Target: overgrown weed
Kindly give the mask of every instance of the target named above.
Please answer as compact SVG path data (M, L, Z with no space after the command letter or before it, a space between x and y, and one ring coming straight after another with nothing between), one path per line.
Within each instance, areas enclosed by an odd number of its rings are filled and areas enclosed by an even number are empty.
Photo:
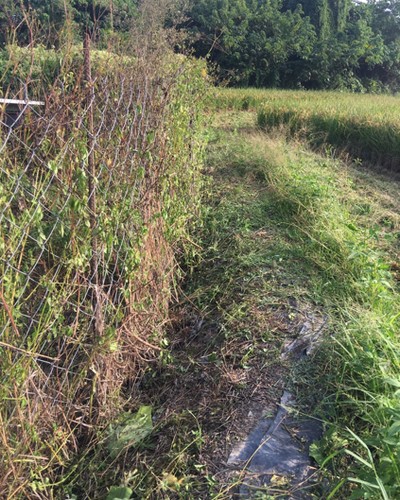
M222 113L216 118L218 125L211 131L206 170L213 178L202 220L192 238L203 251L197 255L195 267L189 272L183 295L185 304L177 306L175 328L169 337L169 355L157 370L148 372L141 385L141 400L157 409L155 431L144 444L148 449L127 451L126 461L115 477L115 481L125 473L125 485L140 492L141 498L232 498L241 476L228 475L223 465L234 441L244 435L257 420L261 408L273 411L289 374L288 368L279 356L283 343L298 332L298 306L324 311L329 317L328 337L310 362L300 364L291 374L291 383L305 412L317 403L315 411L327 421L325 438L312 448L312 454L326 472L330 482L329 492L322 483L317 492L320 498L339 496L343 498L385 494L395 498L398 481L397 451L399 370L396 307L398 295L394 274L389 262L396 253L397 216L399 208L394 188L386 192L387 180L345 165L337 160L312 153L300 143L288 142L276 132L268 137L250 126L251 114L246 111L229 115Z
M40 111L27 111L18 126L11 128L1 123L0 192L0 340L0 423L0 498L57 498L76 487L81 498L102 498L115 475L105 473L111 466L120 471L120 463L100 448L109 424L120 412L134 412L141 403L134 394L135 384L152 364L168 356L164 337L173 289L179 277L178 257L193 252L187 229L197 217L202 183L201 165L204 142L201 107L208 85L203 63L172 53L160 17L157 25L132 34L124 53L98 50L91 53L86 42L84 75L82 69L83 54L78 55L76 47L45 50L32 43L29 49L9 52L25 64L5 64L2 93L12 97L27 89L47 102ZM31 77L47 70L41 86L30 87Z

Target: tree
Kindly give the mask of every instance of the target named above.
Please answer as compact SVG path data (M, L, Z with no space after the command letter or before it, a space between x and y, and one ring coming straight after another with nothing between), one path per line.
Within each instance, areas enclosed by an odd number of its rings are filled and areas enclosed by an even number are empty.
M344 88L361 91L389 88L395 90L400 86L400 0L372 0L368 3L356 3L349 0L228 0L193 0L189 12L192 21L191 30L197 37L194 45L197 55L208 55L212 61L219 64L221 76L232 75L231 83L245 85L318 88Z
M13 36L18 43L25 44L29 42L29 30L34 25L36 41L49 46L57 44L60 32L67 20L72 21L79 36L88 30L98 35L101 31L108 30L120 32L125 32L129 30L133 19L137 16L138 0L9 0L0 0L0 26L1 30L0 43L5 44L7 39Z
M222 70L221 75L225 76L233 71L240 71L243 67L242 49L244 41L248 31L248 27L250 12L245 0L199 0L192 3L189 13L191 21L190 26L190 30L195 39L194 46L197 55L203 57L210 56L213 62L217 63Z
M212 61L219 65L222 77L230 75L233 82L244 85L279 85L283 76L293 75L292 70L300 60L308 58L312 51L312 47L315 40L315 32L308 19L304 18L301 8L297 8L294 12L289 11L283 12L281 0L258 1L254 0L201 0L192 3L189 15L192 20L190 28L196 39L194 46L197 55L210 57ZM291 60L291 70L285 70L285 63Z

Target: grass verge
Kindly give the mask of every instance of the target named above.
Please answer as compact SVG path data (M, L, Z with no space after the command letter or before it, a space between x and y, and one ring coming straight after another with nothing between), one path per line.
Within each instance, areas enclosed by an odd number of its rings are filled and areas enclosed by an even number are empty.
M398 183L321 156L308 151L300 144L288 143L283 140L247 130L247 136L241 137L247 144L247 151L238 162L243 170L264 184L268 194L270 209L266 216L286 237L289 254L298 258L284 260L291 273L303 282L307 298L326 311L331 319L331 336L317 356L312 370L297 371L300 393L314 388L329 423L325 439L312 451L322 466L329 465L333 484L332 497L343 494L345 498L375 497L396 498L399 494L400 379L399 338L399 279L398 268L399 246L399 204L397 199ZM347 487L339 492L346 482Z
M303 389L309 389L318 370L317 386L324 387L323 411L329 415L332 423L325 439L325 455L314 454L325 466L336 456L334 469L338 478L345 475L351 484L352 498L365 496L395 498L399 495L399 456L400 416L399 396L400 366L398 333L400 329L398 306L399 302L397 265L382 250L389 242L398 249L398 229L388 233L385 223L373 226L361 215L369 201L366 193L354 188L354 172L344 169L342 164L304 153L286 151L282 144L279 149L284 152L284 159L269 163L265 170L266 181L277 200L275 205L281 224L285 224L294 245L302 255L301 259L313 262L315 272L310 292L314 300L328 312L331 319L332 338L328 339L317 357L312 379L307 379ZM255 137L256 147L259 151L265 138ZM385 238L385 245L379 242Z

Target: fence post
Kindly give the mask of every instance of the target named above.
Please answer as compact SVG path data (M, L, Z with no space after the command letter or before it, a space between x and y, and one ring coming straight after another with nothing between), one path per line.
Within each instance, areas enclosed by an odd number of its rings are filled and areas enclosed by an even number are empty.
M91 248L92 252L90 264L90 280L92 287L92 304L94 315L94 331L97 338L103 333L103 323L100 293L99 295L98 254L98 244L96 232L97 218L96 176L95 159L94 120L94 106L95 94L91 69L91 38L89 33L86 33L84 39L84 71L86 90L87 118L87 137L88 159L88 205L90 222L91 238Z

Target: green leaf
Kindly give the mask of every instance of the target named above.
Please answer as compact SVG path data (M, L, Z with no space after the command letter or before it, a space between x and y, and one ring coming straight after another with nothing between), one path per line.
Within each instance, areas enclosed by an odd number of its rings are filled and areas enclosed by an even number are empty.
M388 436L391 437L392 437L400 432L400 421L397 421L393 423L393 424L390 428L388 432Z
M114 429L110 429L110 434L108 440L108 448L110 455L114 458L125 449L137 445L152 432L153 428L151 410L153 409L149 406L142 406L135 415L129 414L124 415L123 421Z
M360 463L364 464L367 467L371 469L373 469L373 465L372 465L359 455L350 450L344 450L345 453L351 456Z
M312 458L316 461L318 465L320 465L324 462L325 458L325 454L322 452L321 447L320 445L316 443L312 443L310 446L309 453Z
M131 499L133 492L130 488L126 487L118 487L112 486L106 498L106 500L127 500Z
M394 387L399 388L400 388L400 380L391 378L386 378L385 381L388 384Z
M351 477L350 478L349 476L348 481L359 484L365 486L369 487L367 488L379 489L379 486L370 482L364 481L360 479Z

